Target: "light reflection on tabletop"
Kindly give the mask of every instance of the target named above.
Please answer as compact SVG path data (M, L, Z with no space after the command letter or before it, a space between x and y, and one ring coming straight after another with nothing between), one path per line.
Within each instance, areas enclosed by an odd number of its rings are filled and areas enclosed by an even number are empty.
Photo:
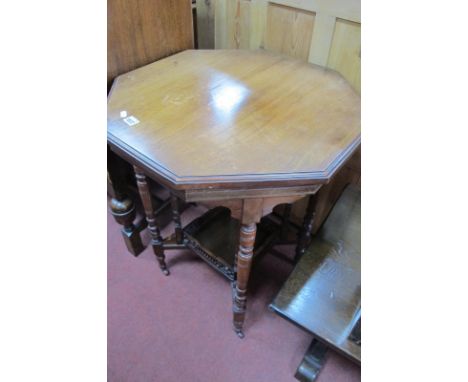
M246 100L251 92L248 88L238 81L228 79L213 89L211 94L212 104L218 113L225 117L230 117Z

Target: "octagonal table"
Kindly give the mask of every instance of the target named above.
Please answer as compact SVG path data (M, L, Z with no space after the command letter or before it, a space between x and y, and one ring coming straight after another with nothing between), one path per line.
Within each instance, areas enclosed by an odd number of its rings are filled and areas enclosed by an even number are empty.
M164 249L189 247L234 282L233 317L235 331L241 338L245 316L247 287L256 238L257 223L278 204L291 203L309 194L313 194L334 175L360 145L360 97L337 72L265 51L219 50L188 50L120 76L115 80L108 99L108 143L112 151L134 165L139 192L143 202L154 251L163 272L169 274L165 261ZM218 217L227 231L237 231L236 238L227 239L226 251L233 261L226 260L226 253L214 254L218 244L203 246L202 237L216 236L210 226L204 233L199 230L209 224L210 218L201 218L187 228L182 228L177 210L178 199L195 202L214 208L208 213ZM147 177L154 179L172 191L176 237L164 240L156 223ZM312 202L308 205L298 246L302 252L310 237L314 207ZM225 214L220 206L230 209L230 217Z

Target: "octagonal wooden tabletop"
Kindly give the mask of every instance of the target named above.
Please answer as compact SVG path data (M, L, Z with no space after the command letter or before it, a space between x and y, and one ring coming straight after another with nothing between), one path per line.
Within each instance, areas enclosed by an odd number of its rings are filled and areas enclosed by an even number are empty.
M212 187L242 187L248 185L302 185L326 182L360 144L360 97L337 72L266 51L218 50L188 50L118 77L115 81L108 99L108 141L113 149L176 189Z

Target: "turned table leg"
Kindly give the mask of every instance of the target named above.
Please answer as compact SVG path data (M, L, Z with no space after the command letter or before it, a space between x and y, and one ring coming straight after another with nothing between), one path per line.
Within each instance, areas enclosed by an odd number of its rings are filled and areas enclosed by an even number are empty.
M182 244L184 239L183 236L183 231L180 216L180 207L179 200L175 195L171 194L171 200L172 214L173 220L175 227L175 233L176 243L178 244Z
M315 214L317 197L314 195L310 195L308 203L305 215L304 214L303 224L299 233L295 256L294 261L297 262L302 256L305 252L310 241Z
M256 223L251 223L249 224L242 224L240 230L239 250L237 256L237 279L235 285L235 291L233 309L233 320L234 330L240 338L245 337L242 330L245 318L246 308L246 297L248 281L251 268L256 232Z
M135 204L126 191L125 178L124 172L122 171L126 164L108 148L108 175L110 183L112 187L112 197L109 204L111 212L117 223L123 226L122 231L122 235L127 248L129 252L136 256L140 254L144 249L139 230L135 227L134 222L136 214Z
M164 252L163 241L158 225L157 225L150 191L146 176L140 168L136 166L134 166L138 189L144 208L149 230L151 235L151 243L155 255L162 271L166 275L170 275L166 265Z

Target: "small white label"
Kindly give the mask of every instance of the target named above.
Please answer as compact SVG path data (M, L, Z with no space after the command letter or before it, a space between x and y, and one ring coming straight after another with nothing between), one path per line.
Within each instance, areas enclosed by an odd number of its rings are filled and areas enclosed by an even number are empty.
M126 114L128 113L124 110L120 112L120 117L122 118L126 118L128 114Z
M123 119L123 120L128 126L132 126L138 124L140 122L137 118L133 116L130 116Z

